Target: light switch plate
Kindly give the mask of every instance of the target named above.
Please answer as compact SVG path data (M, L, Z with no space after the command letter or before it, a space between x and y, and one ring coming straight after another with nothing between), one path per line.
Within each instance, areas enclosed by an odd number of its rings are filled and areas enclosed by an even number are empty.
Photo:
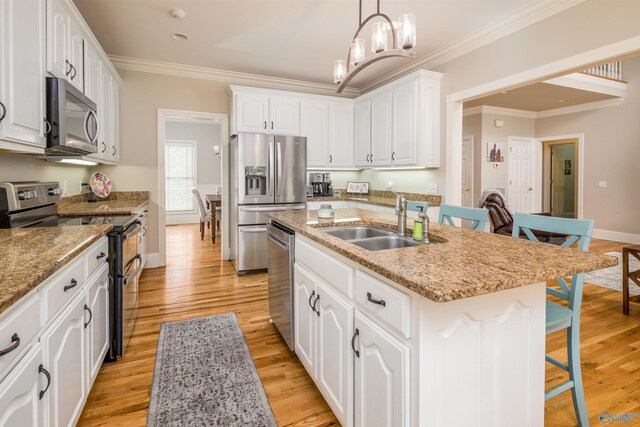
M607 182L604 180L600 180L599 183L598 182L600 188L606 188L607 186Z
M438 185L435 183L430 183L426 185L426 192L432 194L437 194L438 190Z

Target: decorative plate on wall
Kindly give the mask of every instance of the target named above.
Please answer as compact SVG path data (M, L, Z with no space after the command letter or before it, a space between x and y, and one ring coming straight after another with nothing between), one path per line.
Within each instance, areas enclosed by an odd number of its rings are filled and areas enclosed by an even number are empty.
M104 198L108 197L111 191L111 182L109 178L104 174L100 172L96 172L90 176L90 186L92 191L96 196L100 198Z

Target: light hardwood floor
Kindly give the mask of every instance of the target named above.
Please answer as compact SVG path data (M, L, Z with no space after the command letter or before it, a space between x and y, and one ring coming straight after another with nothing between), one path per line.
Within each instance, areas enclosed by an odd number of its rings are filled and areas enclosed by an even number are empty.
M82 426L145 426L146 417L158 336L162 322L194 318L235 311L277 420L280 426L326 426L339 424L297 358L290 352L273 326L269 324L266 273L237 277L231 263L220 261L220 243L212 244L210 239L200 240L198 225L167 227L167 267L144 271L140 284L139 317L125 357L117 362L103 365L78 423ZM614 414L631 412L640 414L640 306L632 305L630 317L621 314L621 293L586 284L582 320L582 348L583 372L588 411L592 425L600 425L599 415L604 411ZM545 426L575 426L570 392L546 402ZM548 338L547 347L551 355L566 361L564 333L560 332ZM594 240L590 248L595 252L621 251L620 243ZM565 378L559 369L547 366L547 386L551 387Z

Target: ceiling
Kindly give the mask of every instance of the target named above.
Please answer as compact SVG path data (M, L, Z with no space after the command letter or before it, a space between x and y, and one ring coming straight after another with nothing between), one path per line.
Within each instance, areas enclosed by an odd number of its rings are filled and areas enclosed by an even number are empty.
M536 112L582 104L615 98L615 96L594 92L587 91L540 82L532 85L485 97L463 103L465 109L483 105L498 107L532 111Z
M358 23L358 0L73 0L107 53L113 55L315 82L332 84L333 60L344 58ZM430 54L489 26L541 0L381 0L381 11L394 20L403 13L415 13L417 22L416 58ZM409 59L397 58L380 62L359 74L349 86L360 87L409 63ZM363 0L363 16L372 13L375 7L375 0ZM176 8L183 9L187 16L181 20L170 17L169 10ZM171 38L170 33L185 33L191 38L187 41L178 41ZM365 38L370 48L370 32L365 29Z

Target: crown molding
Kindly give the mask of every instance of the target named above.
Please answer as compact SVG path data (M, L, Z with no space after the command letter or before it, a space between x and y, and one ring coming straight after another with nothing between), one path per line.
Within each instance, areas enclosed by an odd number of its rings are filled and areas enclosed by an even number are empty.
M586 0L539 0L520 9L514 13L426 56L422 57L399 69L359 88L360 93L365 93L418 69L430 69L459 57L474 50L561 12L585 1Z
M625 82L612 80L607 78L600 77L577 72L558 77L544 81L544 83L571 88L592 92L595 92L617 97L623 97L626 95L627 83Z
M605 108L618 106L622 104L625 99L619 98L605 100L546 110L537 112L528 110L516 109L484 105L464 109L463 116L469 116L477 114L490 114L531 119L538 119L581 112Z
M179 64L111 55L108 56L116 69L158 74L223 82L231 85L252 86L263 88L296 91L321 95L339 96L334 85L317 83L238 72ZM356 89L351 88L343 90L342 97L355 98L360 92Z

